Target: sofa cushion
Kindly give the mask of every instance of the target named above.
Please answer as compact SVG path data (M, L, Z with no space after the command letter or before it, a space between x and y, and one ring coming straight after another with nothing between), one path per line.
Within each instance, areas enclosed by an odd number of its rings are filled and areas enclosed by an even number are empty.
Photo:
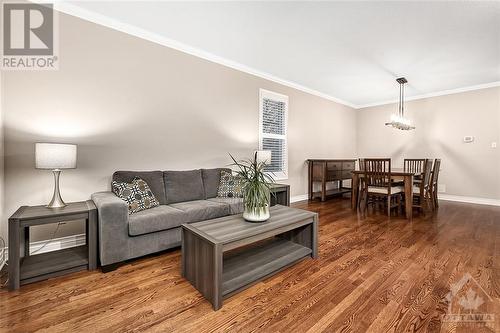
M231 172L231 169L225 168L216 168L212 169L202 169L202 176L205 194L205 199L209 198L213 198L217 196L218 189L220 181L221 171Z
M211 199L207 199L207 200L215 202L222 203L229 205L230 209L230 213L231 215L235 214L239 214L243 213L244 209L243 198L209 198Z
M158 202L147 183L143 180L139 178L135 178L131 183L112 181L112 189L113 193L123 200L128 204L128 210L129 214L137 213L138 212L156 207L160 204Z
M203 183L200 169L195 170L185 171L163 171L164 178L166 197L167 204L189 201L206 199L205 198Z
M205 200L194 200L196 201L191 201L172 204L170 206L183 211L187 214L187 223L197 222L220 217L230 215L230 206L225 203L216 202Z
M170 229L178 227L183 223L186 223L187 213L167 205L162 205L157 207L139 212L130 216L128 224L129 231L129 235L134 236Z
M112 179L113 181L131 183L133 179L137 177L144 180L149 186L155 197L161 205L166 204L165 185L164 186L163 172L159 171L117 171L113 174Z
M244 187L243 181L241 177L237 175L233 175L232 172L221 171L220 181L217 194L217 197L224 198L239 198L243 197L243 185Z

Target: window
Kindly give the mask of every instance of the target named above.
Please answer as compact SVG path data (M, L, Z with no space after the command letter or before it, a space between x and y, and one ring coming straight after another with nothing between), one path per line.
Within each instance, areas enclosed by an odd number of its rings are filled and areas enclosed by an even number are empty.
M266 90L260 89L259 108L259 150L271 150L271 163L265 167L265 171L273 173L275 179L287 179L288 167L287 127L288 109L288 96L279 94Z

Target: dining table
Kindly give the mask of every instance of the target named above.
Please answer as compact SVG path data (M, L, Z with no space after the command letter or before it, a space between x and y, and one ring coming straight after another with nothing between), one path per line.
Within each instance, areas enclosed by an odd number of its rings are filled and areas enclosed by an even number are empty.
M408 220L412 220L413 193L413 186L414 178L420 176L421 174L417 172L410 172L406 171L402 168L392 168L389 173L392 181L404 181L405 207L405 215ZM355 170L351 171L352 177L352 184L351 205L352 209L356 210L358 205L359 187L359 181L365 172L361 170Z

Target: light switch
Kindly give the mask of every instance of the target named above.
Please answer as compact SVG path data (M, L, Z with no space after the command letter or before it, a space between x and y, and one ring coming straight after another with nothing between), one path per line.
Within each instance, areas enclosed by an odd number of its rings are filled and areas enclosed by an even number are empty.
M497 142L492 142L491 144L491 148L497 148Z

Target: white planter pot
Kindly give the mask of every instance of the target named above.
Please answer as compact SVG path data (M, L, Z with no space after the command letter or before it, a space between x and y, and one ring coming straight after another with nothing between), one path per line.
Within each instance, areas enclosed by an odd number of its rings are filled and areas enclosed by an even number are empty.
M245 208L244 212L243 213L243 217L246 221L251 222L263 222L269 219L270 217L269 206L267 205L264 207L262 207L250 209Z

